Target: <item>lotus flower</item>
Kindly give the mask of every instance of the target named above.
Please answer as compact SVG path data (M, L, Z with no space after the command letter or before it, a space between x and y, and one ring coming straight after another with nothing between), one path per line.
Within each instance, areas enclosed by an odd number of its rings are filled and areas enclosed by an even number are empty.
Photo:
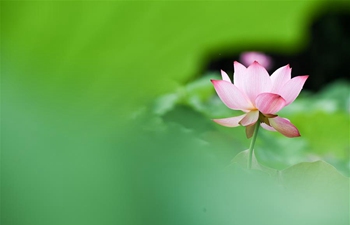
M245 126L247 137L250 138L254 131L254 125L258 122L264 128L271 131L277 131L288 137L299 137L300 134L297 128L286 118L279 117L276 113L286 106L292 103L299 94L309 75L295 77L291 79L291 69L288 64L278 69L270 76L264 67L255 61L247 68L238 62L234 61L234 73L233 80L233 84L226 72L221 70L222 80L211 80L218 95L224 104L229 108L235 110L240 110L245 113L239 116L212 120L219 124L228 127L236 127L240 125Z

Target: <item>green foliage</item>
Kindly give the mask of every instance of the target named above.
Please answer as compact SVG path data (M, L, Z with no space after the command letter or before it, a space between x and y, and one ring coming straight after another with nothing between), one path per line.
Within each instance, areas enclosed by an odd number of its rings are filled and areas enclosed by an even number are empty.
M274 178L284 186L284 187L293 191L300 191L306 195L312 193L314 194L318 192L326 191L330 191L336 194L346 195L347 191L347 185L350 179L342 175L337 171L335 167L323 161L307 162L299 163L288 168L283 170L278 170L270 168L260 164L253 153L252 166L252 170L260 171L269 175ZM245 150L236 155L232 160L229 166L230 168L234 168L235 165L238 165L242 168L247 170L248 158L249 150Z
M344 204L319 204L319 198L291 197L263 176L237 169L233 172L225 170L231 159L248 146L243 128L229 129L213 124L209 119L236 115L222 104L215 95L211 84L207 78L186 82L201 74L211 56L231 54L252 48L290 54L299 50L305 45L308 36L306 26L323 1L215 1L171 1L1 1L1 225L94 225L98 224L153 225L251 224L340 225L347 224ZM302 128L303 141L297 145L277 134L261 132L256 151L259 163L281 170L304 160L310 154L326 158L326 148L318 152L318 146L308 140L308 136L317 136L316 132L307 132ZM303 125L306 111L295 108L296 124ZM337 153L333 166L348 165L344 155ZM331 133L345 132L341 128ZM212 79L218 75L207 75ZM345 161L338 164L340 158Z
M300 207L300 209L309 213L296 216L292 221L283 221L283 224L348 224L347 214L349 207L348 203L349 191L349 178L342 175L331 165L323 161L307 162L299 163L286 169L280 171L261 165L254 156L253 158L251 171L247 169L248 153L248 149L237 155L232 161L228 168L229 171L235 174L241 170L245 171L246 178L253 175L265 176L269 177L273 184L271 188L279 186L284 190L275 190L277 196L285 202L286 210L290 212L297 211L295 207ZM324 212L327 216L323 215Z

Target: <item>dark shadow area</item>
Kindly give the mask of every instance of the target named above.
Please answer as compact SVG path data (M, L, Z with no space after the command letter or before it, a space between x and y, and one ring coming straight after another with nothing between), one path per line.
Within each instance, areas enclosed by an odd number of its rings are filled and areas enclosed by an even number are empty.
M292 76L304 75L310 75L310 77L303 88L313 91L318 91L331 82L340 79L349 81L350 73L348 68L350 59L350 13L345 11L342 12L338 10L334 11L331 10L319 16L311 23L310 30L310 39L309 43L300 54L294 55L285 55L268 52L263 52L272 58L273 62L272 68L269 72L273 72L278 68L287 64L290 64L293 70L292 72ZM232 62L236 60L239 61L240 53L232 55L226 55L220 58L212 58L209 62L206 71L213 71L217 72L222 69L228 72L232 71ZM247 49L243 51L251 51L255 49Z

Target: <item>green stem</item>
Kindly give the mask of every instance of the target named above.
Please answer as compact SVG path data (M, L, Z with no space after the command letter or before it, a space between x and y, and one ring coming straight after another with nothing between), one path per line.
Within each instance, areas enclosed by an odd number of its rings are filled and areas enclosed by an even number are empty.
M260 121L258 120L255 125L254 131L250 145L249 150L248 167L250 169L251 169L252 163L252 159L254 148L255 143L257 136L260 125Z

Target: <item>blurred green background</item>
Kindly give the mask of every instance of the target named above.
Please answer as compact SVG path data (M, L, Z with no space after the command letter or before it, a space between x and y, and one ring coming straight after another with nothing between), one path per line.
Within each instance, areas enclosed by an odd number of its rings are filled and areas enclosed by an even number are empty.
M219 101L209 80L219 77L219 72L206 72L207 65L214 57L235 55L256 45L261 50L289 56L301 53L310 43L310 26L316 17L330 10L350 12L350 4L346 1L179 1L173 2L151 1L89 2L71 1L1 1L1 224L7 225L152 224L249 224L347 225L349 221L349 140L349 82L342 80L333 82L316 92L304 90L295 103L281 111L280 115L289 118L300 130L302 138L288 139L277 133L262 131L256 145L256 156L260 163L279 171L273 176L229 166L233 157L250 146L242 127L231 129L214 125L210 119L235 115ZM297 164L303 162L311 162L321 159L328 163ZM310 74L309 80L318 79L316 74Z

